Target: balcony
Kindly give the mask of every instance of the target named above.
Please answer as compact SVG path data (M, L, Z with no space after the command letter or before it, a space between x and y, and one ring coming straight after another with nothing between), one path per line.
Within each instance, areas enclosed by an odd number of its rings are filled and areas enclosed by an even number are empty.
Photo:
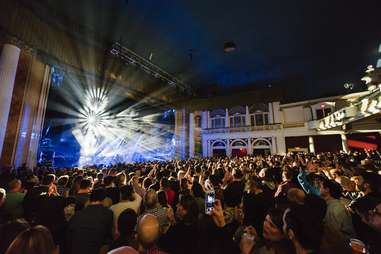
M308 121L307 124L308 129L313 130L317 129L319 125L319 120L310 120L312 121Z
M278 123L274 124L271 124L259 126L250 126L234 127L216 128L212 128L204 129L201 131L203 134L216 133L224 133L243 132L261 131L265 131L278 130L282 128L282 124Z
M305 125L305 123L303 122L292 122L290 123L285 123L283 124L283 128L295 128L304 127Z

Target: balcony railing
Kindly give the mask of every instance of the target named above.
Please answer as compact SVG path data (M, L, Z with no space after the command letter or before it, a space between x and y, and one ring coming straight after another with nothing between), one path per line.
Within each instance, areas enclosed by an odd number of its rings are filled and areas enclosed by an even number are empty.
M303 122L293 122L291 123L285 123L283 124L283 128L295 128L304 127L305 125L305 123Z
M202 132L203 133L207 134L208 133L224 133L239 132L258 131L262 131L277 130L282 128L282 124L278 123L274 123L276 124L271 124L259 126L250 126L234 127L214 128L203 129Z
M317 129L319 124L319 120L310 120L312 121L308 121L307 124L308 129L313 130L313 129Z

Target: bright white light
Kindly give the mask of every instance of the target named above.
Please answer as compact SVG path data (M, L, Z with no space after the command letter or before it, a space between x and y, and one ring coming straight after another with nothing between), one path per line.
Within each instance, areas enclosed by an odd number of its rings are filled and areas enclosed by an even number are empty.
M133 109L129 108L114 114L108 110L109 104L109 99L106 92L98 88L85 93L83 105L79 114L79 121L73 133L81 147L79 165L98 164L107 164L121 162L128 162L141 159L148 160L167 160L172 158L174 151L174 147L173 143L166 144L163 142L166 136L172 132L167 125L159 124L155 122L156 114L140 117Z
M364 72L368 73L373 72L375 70L373 66L374 65L368 65L366 71Z
M99 120L95 115L89 115L87 118L87 124L90 126L96 126Z
M365 82L367 84L368 84L373 80L368 76L364 76L361 80Z

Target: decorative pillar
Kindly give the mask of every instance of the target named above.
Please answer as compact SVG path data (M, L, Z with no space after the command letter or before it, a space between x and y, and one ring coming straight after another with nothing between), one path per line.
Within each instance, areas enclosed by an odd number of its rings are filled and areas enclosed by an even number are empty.
M346 153L350 152L349 151L349 149L346 135L347 134L343 133L339 135L341 135L342 146L342 150Z
M21 155L17 156L17 150L23 151L23 145L18 145L19 141L23 141L29 145L30 137L27 137L27 132L32 128L29 124L29 119L33 119L30 110L23 115L23 111L27 100L32 100L32 98L28 98L27 94L31 76L31 68L33 59L32 54L26 50L22 50L19 57L18 65L14 85L12 96L11 103L5 137L4 138L3 148L0 163L2 167L9 168L18 168L22 163L26 163L26 158ZM29 147L25 147L25 152L29 152ZM33 97L39 96L39 90ZM18 165L16 160L21 162Z
M226 141L226 153L227 157L231 157L231 151L232 153L231 149L230 142L228 138Z
M202 156L205 158L210 156L209 153L208 145L208 141L203 135L202 137Z
M230 124L229 117L229 110L227 109L225 109L225 128L229 128Z
M201 116L201 128L203 129L207 129L208 127L208 115L207 111L202 111Z
M23 46L19 56L18 64L13 91L11 98L11 103L1 157L0 166L7 168L11 167L16 169L25 164L27 168L32 169L37 165L38 148L43 128L47 101L48 97L51 80L51 68L40 60L34 51L30 48Z
M252 143L250 138L248 138L247 145L247 153L248 155L252 155L253 153L253 148Z
M189 116L189 158L193 158L194 156L195 145L194 134L194 113L190 113Z
M181 146L182 136L181 138L182 130L182 110L180 109L176 109L175 118L175 155L175 159L181 159Z
M35 63L32 67L32 72L39 70L39 75L33 73L29 84L29 88L26 95L29 100L25 102L25 105L31 107L22 113L26 120L28 116L27 113L30 109L33 115L29 121L31 125L27 133L29 144L27 151L23 150L23 155L26 160L24 161L17 161L17 152L16 157L15 165L21 165L21 163L26 162L27 167L34 168L37 164L37 156L39 144L42 134L48 98L51 82L51 70L50 66L45 65L41 63ZM18 145L22 144L24 143L20 141ZM21 137L23 134L21 132Z
M280 154L285 154L287 153L286 148L285 137L283 136L277 136L276 138L277 146L277 150L278 148L277 153Z
M250 120L250 115L249 108L246 104L246 113L245 120L246 118L245 124L246 126L250 126L251 125Z
M314 140L313 136L309 136L308 140L309 144L309 152L311 153L315 153L315 149Z
M187 157L187 147L189 147L187 133L187 119L186 110L184 107L182 110L182 124L181 141L181 157L184 161Z
M268 117L269 121L269 124L274 124L274 119L273 115L274 116L273 108L273 104L271 101L269 104L268 116L269 118Z
M6 44L3 47L2 53L0 59L0 156L2 153L3 147L7 126L12 97L18 62L20 54L20 49L14 45Z
M271 151L272 155L278 154L277 153L277 146L276 137L272 136L271 139Z
M211 124L210 111L207 111L207 116L206 117L207 121L206 119L207 124L207 128L211 128L212 127Z
M282 123L282 119L280 106L280 102L274 102L272 103L273 115L273 123Z

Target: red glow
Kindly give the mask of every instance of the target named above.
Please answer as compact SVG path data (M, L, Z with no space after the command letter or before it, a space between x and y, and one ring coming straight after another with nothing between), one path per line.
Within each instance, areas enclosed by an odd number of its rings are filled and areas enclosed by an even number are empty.
M349 139L348 142L348 146L354 148L364 149L371 150L375 150L379 147L378 146L377 144L370 143L359 141Z

